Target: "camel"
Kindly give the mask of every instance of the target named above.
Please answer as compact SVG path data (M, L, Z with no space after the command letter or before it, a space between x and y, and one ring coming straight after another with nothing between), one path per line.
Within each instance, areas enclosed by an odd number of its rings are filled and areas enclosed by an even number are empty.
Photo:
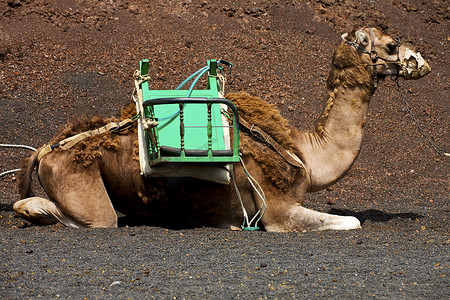
M223 184L191 178L145 177L140 174L137 147L137 132L135 124L121 133L109 132L87 139L66 150L56 148L38 160L42 148L22 160L18 186L21 199L14 204L13 208L17 215L36 224L51 224L59 222L70 227L118 227L117 210L131 218L144 216L147 223L159 226L188 227L210 226L223 228L240 227L245 215L256 216L263 206L264 213L260 218L263 229L269 232L294 232L359 229L362 225L356 217L334 215L315 211L302 206L307 192L314 192L327 188L345 176L360 152L366 116L370 98L374 94L378 80L388 76L397 76L406 79L418 79L428 74L431 69L421 56L409 46L402 44L375 28L365 27L342 35L342 40L335 51L332 62L332 68L327 79L328 99L313 131L302 131L289 125L276 109L259 98L243 93L231 93L225 97L234 102L242 118L266 131L296 160L301 162L301 167L291 164L271 146L256 139L249 132L240 131L240 148L242 164L235 163L230 170L235 184ZM66 126L51 142L49 146L75 134L100 127L112 120L93 118ZM31 174L36 166L40 182L49 199L34 196L31 187ZM120 121L136 113L134 106L130 105L123 109ZM253 176L254 181L248 180L247 173ZM261 188L254 190L255 181Z

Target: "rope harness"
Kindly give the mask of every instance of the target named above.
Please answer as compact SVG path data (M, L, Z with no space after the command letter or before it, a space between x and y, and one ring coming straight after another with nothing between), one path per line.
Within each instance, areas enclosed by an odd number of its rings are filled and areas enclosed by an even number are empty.
M354 42L348 41L344 41L348 44L354 47L358 50L364 53L369 55L371 62L370 64L364 64L367 66L372 66L373 68L372 74L374 85L374 89L378 88L377 87L378 81L378 76L376 70L376 65L384 65L385 63L389 63L397 65L397 70L396 77L399 78L400 68L402 64L399 55L399 51L401 43L399 38L394 39L396 43L395 47L397 48L397 60L393 61L380 57L375 49L374 42L374 35L372 30L369 26L368 28L370 32L371 44L371 50L369 51L361 47L357 42L356 38ZM376 63L380 59L385 62L380 63ZM364 27L362 30L366 27Z
M249 133L258 140L270 146L282 157L286 160L286 162L295 167L302 168L305 170L306 176L308 183L308 191L311 187L311 180L310 175L307 168L303 161L294 154L284 148L268 134L263 131L262 129L255 125L251 125L241 117L239 118L240 128L244 131Z
M369 51L363 48L357 43L357 38L354 42L350 41L346 41L346 43L354 47L358 50L366 54L368 54L372 63L370 64L366 64L366 66L372 66L373 70L374 88L377 88L378 77L376 71L376 65L382 65L388 63L395 64L397 67L397 72L394 78L398 91L403 102L412 120L413 120L422 136L429 142L432 148L438 155L443 156L450 156L450 154L446 152L441 148L425 133L420 124L417 120L411 108L407 102L400 88L399 80L400 70L402 63L399 56L399 51L401 43L399 38L395 39L397 51L397 60L393 61L379 57L375 49L374 42L374 37L372 29L370 27L366 27L370 30L371 44L371 50ZM378 59L385 61L378 64Z
M250 221L247 212L243 203L242 198L235 180L234 173L235 172L231 172L231 176L235 191L243 212L244 218L243 222L241 226L241 230L248 231L252 231L260 229L258 225L259 221L261 220L265 213L267 205L266 204L266 199L265 194L263 190L259 184L251 175L248 171L246 167L241 156L240 161L241 165L242 165L247 179L257 194L260 198L262 202L262 205ZM255 222L253 226L252 225L253 222Z
M446 152L445 151L445 150L441 148L426 134L422 127L422 125L417 119L412 109L406 100L400 86L399 81L397 76L394 80L401 98L408 112L411 119L412 119L418 130L422 135L429 143L431 147L438 155L443 156L450 156L450 153Z
M92 130L83 132L73 136L67 138L55 144L51 145L47 145L43 147L40 151L38 155L38 162L46 155L53 151L54 149L58 148L62 150L67 150L71 148L81 141L87 138L96 136L97 135L102 134L109 131L117 133L127 129L135 122L136 118L131 119L126 119L120 122L112 122L104 126L97 129Z
M240 116L239 121L240 129L250 134L259 141L269 146L273 149L289 164L295 167L304 169L305 171L308 184L307 190L310 190L311 186L311 179L308 170L302 160L295 155L284 148L268 134L263 131L262 129L255 125L251 125ZM231 172L231 177L244 217L243 223L241 226L241 230L248 231L259 230L258 224L264 215L266 210L265 193L257 181L251 175L248 171L241 156L240 161L247 179L263 203L250 221L237 185L234 176L234 172Z

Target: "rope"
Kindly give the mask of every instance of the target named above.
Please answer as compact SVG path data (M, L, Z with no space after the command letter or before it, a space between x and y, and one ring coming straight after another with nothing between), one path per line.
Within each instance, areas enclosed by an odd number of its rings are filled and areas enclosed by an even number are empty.
M418 122L412 109L407 102L400 87L399 81L397 76L394 81L396 82L397 88L401 97L402 100L409 114L409 115L422 135L430 144L432 148L438 155L443 156L450 156L450 153L444 152L445 151L441 148L434 142L432 140L424 131L421 127L422 127L422 124Z
M243 204L241 196L234 178L234 172L231 172L232 179L237 196L242 208L244 216L244 220L242 226L242 230L259 230L258 224L261 219L265 213L266 209L266 198L263 190L259 184L250 174L246 168L244 162L240 156L240 161L244 169L244 172L248 180L262 201L262 204L260 208L249 222L249 218L246 210ZM254 227L250 225L254 222ZM255 221L256 218L256 223Z
M30 146L24 145L6 144L0 144L0 147L13 148L20 148L27 149L32 151L36 151L38 150ZM0 173L0 177L2 177L8 174L17 172L21 170L19 167L18 169L14 169L10 170Z
M187 82L195 76L197 76L196 77L190 86L189 90L187 92L186 98L190 97L195 86L200 78L209 70L209 66L205 66L194 73L187 78L184 82L179 85L176 89L177 90L181 89ZM164 123L159 125L158 127L159 131L168 125L179 115L180 111L178 108L178 110L169 116L158 118L158 122L159 121L169 120Z
M71 148L79 142L87 138L102 134L109 131L116 133L120 132L129 128L137 119L133 120L129 119L124 120L118 123L118 121L109 123L102 127L88 131L83 132L67 138L62 140L55 144L51 145L47 145L43 147L39 153L37 158L38 162L46 155L53 151L56 147L62 150L67 150Z
M150 80L150 76L146 75L141 75L139 71L140 70L136 70L133 75L133 76L140 86L143 82Z
M22 169L14 169L12 170L11 170L0 173L0 177L2 177L8 174L17 172L21 170Z
M242 158L240 158L240 161L243 167L248 180L261 199L262 203L261 207L252 219L248 225L252 224L255 219L258 215L260 215L258 219L257 219L255 223L255 227L257 227L258 223L261 219L265 213L266 209L266 205L265 198L266 200L265 194L263 190L260 186L258 182L252 177L246 168Z
M198 70L192 74L187 78L178 86L177 86L176 90L180 90L184 85L194 77L198 75L199 73L205 71L203 70L208 69L208 67L206 66Z
M260 141L269 145L282 157L286 160L286 162L296 167L305 169L306 176L308 183L307 192L311 189L312 184L310 175L308 170L304 162L293 153L285 149L275 140L271 136L266 133L260 128L254 124L250 126L250 124L244 119L240 116L239 121L240 128L247 131L254 137Z
M374 42L374 37L373 32L371 28L366 26L360 30L368 28L370 33L371 41L371 51L368 51L361 47L356 43L357 37L354 42L348 41L345 42L348 44L355 47L356 49L361 51L366 54L368 54L372 64L366 64L372 66L373 71L372 72L373 84L373 88L376 89L378 84L378 75L376 70L376 66L380 63L377 63L378 59L382 60L386 63L392 63L398 65L397 70L397 78L400 71L400 67L402 64L399 57L400 43L399 39L396 40L397 44L396 43L397 53L397 61L392 61L379 56L378 55L375 49Z
M217 73L217 75L213 77L216 77L221 83L221 89L220 93L223 95L225 95L225 88L226 78L223 74Z
M22 148L27 149L32 151L36 151L38 150L30 146L23 145L7 144L0 144L1 147L18 148Z
M243 204L242 198L235 180L234 174L234 170L231 170L231 176L232 180L237 196L238 199L240 203L242 211L243 211L244 219L244 225L245 223L248 227L249 225L249 221L247 212Z

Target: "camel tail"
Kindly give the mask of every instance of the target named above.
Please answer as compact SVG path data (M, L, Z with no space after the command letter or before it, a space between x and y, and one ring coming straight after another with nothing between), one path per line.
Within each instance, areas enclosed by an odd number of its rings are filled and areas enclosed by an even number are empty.
M33 153L29 156L23 159L20 163L20 167L21 169L18 174L18 188L20 196L20 199L22 199L35 196L32 190L32 173L34 169L38 163L38 155L40 151L38 150Z

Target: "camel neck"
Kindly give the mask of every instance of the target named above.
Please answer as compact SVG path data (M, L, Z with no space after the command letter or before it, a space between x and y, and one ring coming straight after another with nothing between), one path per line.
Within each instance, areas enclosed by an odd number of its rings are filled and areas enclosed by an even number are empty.
M361 82L359 78L350 78L354 84L341 80L342 76L334 68L329 75L336 79L334 83L330 83L330 77L328 86L329 90L327 104L318 120L317 125L314 131L298 133L300 136L296 138L297 142L297 146L301 153L310 172L312 184L311 191L317 191L325 188L333 184L343 177L348 171L359 154L363 138L363 134L368 106L370 98L374 90L372 86ZM354 72L355 76L360 76L362 72L366 72L365 76L371 76L367 70L359 68L358 72ZM349 70L345 70L347 78L348 79Z

